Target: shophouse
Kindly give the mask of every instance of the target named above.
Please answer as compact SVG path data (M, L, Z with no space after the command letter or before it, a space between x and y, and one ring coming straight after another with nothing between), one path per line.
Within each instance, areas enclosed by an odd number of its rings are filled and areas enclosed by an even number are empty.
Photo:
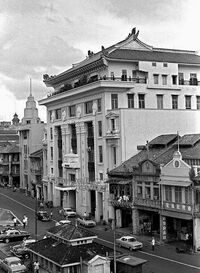
M175 135L162 135L149 142L146 148L113 170L109 172L108 182L110 185L110 203L113 209L113 214L112 218L116 218L116 223L118 227L125 227L130 226L134 234L157 234L162 241L179 240L183 240L188 232L193 240L191 243L196 250L200 247L199 231L200 227L200 194L198 174L200 169L200 134L189 134L179 138ZM191 178L191 170L194 170L194 178Z
M20 156L19 145L14 143L7 143L7 146L0 146L0 180L1 186L18 187L20 186L20 159L19 161Z
M47 107L47 134L48 148L47 152L48 160L48 193L55 206L66 204L75 208L82 215L85 211L94 215L98 222L101 218L108 220L112 215L108 200L109 188L107 182L107 170L111 170L129 158L137 152L137 145L162 134L174 134L177 130L184 134L191 132L199 133L200 129L199 119L200 115L200 56L193 51L162 48L156 48L138 40L139 32L134 28L130 34L122 41L107 48L102 47L97 54L89 50L87 58L79 63L75 64L69 69L55 76L44 75L44 82L48 89L46 98L42 99L39 103Z
M32 97L31 91L26 103L26 107L24 110L24 116L22 120L21 124L19 128L19 134L20 156L20 188L28 194L34 195L34 191L35 187L34 181L32 179L31 168L30 157L29 157L32 153L37 151L42 148L42 140L44 136L44 131L45 125L38 116L38 110L36 107L36 103L33 96Z

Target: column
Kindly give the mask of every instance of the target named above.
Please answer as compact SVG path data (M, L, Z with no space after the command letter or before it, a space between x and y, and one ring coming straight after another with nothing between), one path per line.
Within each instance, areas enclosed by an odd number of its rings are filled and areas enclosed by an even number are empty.
M138 234L139 232L139 214L138 209L133 208L132 211L132 220L133 234Z

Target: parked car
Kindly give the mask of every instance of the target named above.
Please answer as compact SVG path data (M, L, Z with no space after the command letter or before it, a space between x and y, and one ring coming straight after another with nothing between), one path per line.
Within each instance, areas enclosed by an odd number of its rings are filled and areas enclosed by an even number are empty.
M96 226L96 222L95 221L90 218L92 217L87 216L85 217L79 217L77 220L77 222L81 225L85 227L92 227Z
M117 239L116 238L116 243L117 243L119 247L124 247L130 249L128 250L133 250L142 249L143 245L143 243L139 242L135 237L131 236L122 236L121 238Z
M6 258L2 260L0 258L0 268L2 268L5 272L12 273L19 273L26 272L26 266L23 264L22 263L21 259L17 257L13 256L14 257L10 256L12 257L6 257Z
M76 212L71 209L73 208L62 208L59 212L60 214L66 217L75 217L76 216Z
M70 224L71 222L72 221L65 219L67 220L61 220L56 222L55 225L56 226L67 224Z
M10 252L16 256L20 258L26 259L29 258L30 254L29 250L26 248L31 244L36 242L36 240L34 239L28 239L26 240L25 240L20 244L13 246L10 248Z
M0 241L2 241L6 243L9 243L11 241L19 241L30 237L30 234L26 231L24 231L12 228L7 229L3 230L0 233Z
M37 217L38 220L46 222L46 221L50 221L50 217L47 211L43 210L41 210L36 213Z

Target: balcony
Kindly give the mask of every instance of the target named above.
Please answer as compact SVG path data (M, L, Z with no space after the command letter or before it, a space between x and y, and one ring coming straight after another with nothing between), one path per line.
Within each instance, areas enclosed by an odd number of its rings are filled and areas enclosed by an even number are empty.
M116 139L120 138L120 131L118 130L108 130L106 133L106 138L109 139L114 139L112 138Z
M112 196L114 197L110 196L110 202L112 205L112 206L116 207L127 208L131 208L133 207L132 198L133 197L127 196L122 197Z
M156 198L152 199L148 198L143 199L142 197L136 197L134 200L134 206L146 207L160 209L160 200L159 200Z
M163 204L163 209L165 209L169 210L182 212L187 213L192 213L192 205L190 204L175 203L175 202L164 201Z
M77 182L73 181L60 177L58 177L56 178L55 189L62 191L76 190L76 183Z
M135 78L129 77L125 77L127 78L121 77L114 77L116 76L110 77L105 76L103 77L98 76L92 79L90 78L81 82L77 83L73 86L69 84L67 84L59 90L52 93L47 96L48 97L54 96L68 91L72 89L79 88L79 87L93 84L94 82L115 83L113 82L117 83L121 82L126 83L127 82L134 84L146 84L147 82L147 78L145 77L133 77Z
M189 80L179 79L179 85L186 85L199 86L200 84L200 80L199 82L197 78L190 78Z

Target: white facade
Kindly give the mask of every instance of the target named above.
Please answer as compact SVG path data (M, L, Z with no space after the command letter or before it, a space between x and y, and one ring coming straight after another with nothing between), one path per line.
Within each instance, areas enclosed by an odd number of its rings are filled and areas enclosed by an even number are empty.
M53 201L55 205L74 207L81 215L85 212L93 214L98 222L102 218L106 220L110 217L109 211L108 186L105 182L107 177L107 169L112 169L135 154L137 150L137 146L159 135L179 132L183 135L191 132L200 133L200 81L200 57L194 53L196 52L153 48L141 42L138 38L138 34L134 31L123 41L96 54L89 53L88 58L67 71L55 76L44 75L44 81L47 87L53 88L53 92L38 103L47 107L47 128L48 150L47 155L49 164L48 169L48 199ZM77 154L77 166L65 165L65 158L70 157L71 151ZM100 121L102 125L102 134L101 129Z

